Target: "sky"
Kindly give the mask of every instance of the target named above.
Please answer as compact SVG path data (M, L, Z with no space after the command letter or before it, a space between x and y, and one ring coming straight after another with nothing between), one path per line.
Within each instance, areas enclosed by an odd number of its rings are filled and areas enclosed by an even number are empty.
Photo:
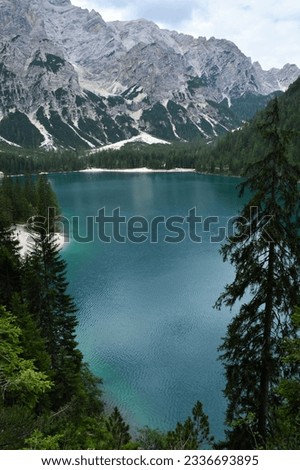
M153 21L161 27L192 35L196 37L200 36L222 38L233 41L241 50L245 54L254 61L259 61L263 68L267 70L273 67L281 67L287 63L294 63L300 67L300 0L71 0L72 4L84 8L93 9L99 12L105 21L124 20L132 20L142 18Z

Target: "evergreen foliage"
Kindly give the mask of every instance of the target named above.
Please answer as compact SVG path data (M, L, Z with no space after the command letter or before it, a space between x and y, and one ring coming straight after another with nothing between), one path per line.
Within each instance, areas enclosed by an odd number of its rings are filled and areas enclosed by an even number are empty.
M214 442L214 437L210 434L210 430L208 416L204 413L202 403L198 401L194 406L192 410L192 416L190 416L182 423L178 423L174 429L165 433L158 430L149 428L147 427L140 430L139 435L138 442L141 448L150 450L154 449L165 450L169 449L176 450L194 450L213 446Z
M0 135L9 141L28 148L35 148L39 146L43 141L43 137L36 127L31 123L28 117L24 114L18 111L14 112L15 113L10 113L0 121Z
M77 323L75 314L76 310L73 300L67 293L66 268L64 260L60 257L53 232L47 234L42 231L33 236L35 244L31 256L25 260L24 267L23 297L32 316L36 320L46 344L46 349L50 357L51 377L56 386L53 399L53 407L60 407L70 400L76 391L80 378L80 370L82 358L81 354L77 348L75 337L75 330Z
M37 403L39 396L43 394L52 387L52 384L44 373L37 370L34 364L34 359L24 359L20 338L22 334L21 330L16 324L16 318L3 307L0 307L0 385L2 402L11 405L19 404L32 409Z
M0 220L0 304L10 308L13 294L20 291L21 281L21 276L20 272L21 268L18 243L14 238L12 230Z
M108 418L106 424L107 430L111 433L112 437L112 449L122 449L125 445L129 443L131 438L129 432L129 426L124 421L117 407L115 407L113 411Z
M288 134L280 131L279 105L276 99L267 108L265 120L259 124L259 131L265 141L266 153L262 159L248 168L246 181L241 185L241 195L247 187L253 195L242 211L235 234L222 249L223 258L230 261L236 268L235 278L232 284L226 286L224 293L220 296L216 304L219 309L224 304L231 307L238 301L243 301L239 314L229 324L227 334L221 347L223 361L225 366L227 382L225 394L228 400L227 423L231 428L227 433L227 445L233 449L265 447L273 431L272 418L272 411L278 400L276 389L283 373L287 374L291 373L282 361L282 340L291 336L294 332L291 316L296 303L299 286L300 244L298 231L300 222L300 203L298 183L300 176L299 168L289 163L287 155Z
M279 384L277 391L281 400L280 405L278 405L272 410L273 414L273 434L269 439L267 443L267 448L271 449L290 450L299 450L300 438L300 340L299 336L300 326L300 308L298 307L293 315L292 320L297 332L297 337L288 339L283 342L283 360L285 364L292 368L293 372L292 378L282 378Z
M210 431L208 417L203 411L202 403L198 401L193 408L192 413L192 417L188 417L184 423L178 423L175 429L167 433L166 440L166 449L183 450L190 450L202 448L205 446L211 446L215 439L210 435Z

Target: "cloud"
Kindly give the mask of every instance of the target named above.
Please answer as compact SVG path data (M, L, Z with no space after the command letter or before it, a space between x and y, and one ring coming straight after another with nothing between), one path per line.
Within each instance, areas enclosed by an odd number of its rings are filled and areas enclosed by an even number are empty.
M72 4L86 8L93 8L99 11L106 21L117 19L132 19L143 18L151 20L155 22L162 22L174 26L191 19L193 10L199 5L199 0L142 0L144 1L136 0L73 0Z
M155 0L145 1L141 2L137 2L137 7L136 9L139 16L147 18L152 20L156 22L163 23L167 24L172 27L176 27L176 25L181 25L183 22L191 20L194 9L197 8L199 2L196 0L184 0L186 1L178 0Z
M229 39L236 43L243 52L254 60L259 60L264 67L281 66L288 62L300 64L300 49L299 44L300 22L300 2L289 0L276 1L278 0L251 0L247 2L239 0L232 0L225 2L221 0L209 1L208 22L201 22L201 14L194 12L193 23L186 26L193 27L194 34L199 30L199 24L202 30L201 34L205 36L213 35Z
M273 66L282 67L286 62L295 63L300 67L300 1L294 0L165 0L71 0L73 4L91 9L93 8L101 13L105 21L138 19L143 18L156 22L159 26L192 35L196 37L200 36L230 39L248 56L260 62L265 69Z

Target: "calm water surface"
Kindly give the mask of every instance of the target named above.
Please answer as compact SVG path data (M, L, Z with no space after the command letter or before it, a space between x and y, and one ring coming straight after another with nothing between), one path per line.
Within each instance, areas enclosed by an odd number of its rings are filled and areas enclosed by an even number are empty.
M203 243L193 243L187 238L179 244L164 243L162 228L157 243L146 242L139 244L113 242L107 245L97 239L90 243L71 242L62 250L67 263L71 294L75 297L79 310L78 340L80 348L94 373L103 378L106 402L111 406L118 406L134 429L147 425L165 430L187 417L196 401L201 400L210 419L212 430L217 437L222 437L225 403L222 393L224 377L217 350L232 314L228 310L216 311L212 307L223 287L234 278L232 267L223 261L219 253L220 243L209 243L210 233L202 233ZM98 209L105 207L107 215L117 206L125 216L142 215L149 220L158 215L187 215L189 209L195 207L202 217L219 216L221 225L225 225L229 217L236 215L242 203L237 196L237 178L206 176L189 173L171 174L75 173L50 176L65 216L79 215L81 236L85 236L85 216L96 216ZM211 234L217 234L218 227L214 223ZM196 230L201 236L201 224Z

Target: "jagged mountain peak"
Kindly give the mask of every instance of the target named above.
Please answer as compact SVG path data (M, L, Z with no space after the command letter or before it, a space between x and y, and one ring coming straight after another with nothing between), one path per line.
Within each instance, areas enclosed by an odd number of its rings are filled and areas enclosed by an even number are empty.
M45 0L47 1L51 4L57 6L62 6L71 5L71 1L69 0Z
M69 0L0 0L0 135L7 140L20 144L84 147L98 146L131 138L143 131L161 139L174 140L208 139L239 126L243 120L248 119L259 107L263 106L274 92L285 90L299 75L300 71L295 65L286 64L282 69L262 70L261 66L244 55L234 43L225 39L197 37L161 29L153 22L143 19L131 21L117 21L106 23L98 12L73 6ZM18 142L14 140L15 120L24 130L24 143L18 132Z

